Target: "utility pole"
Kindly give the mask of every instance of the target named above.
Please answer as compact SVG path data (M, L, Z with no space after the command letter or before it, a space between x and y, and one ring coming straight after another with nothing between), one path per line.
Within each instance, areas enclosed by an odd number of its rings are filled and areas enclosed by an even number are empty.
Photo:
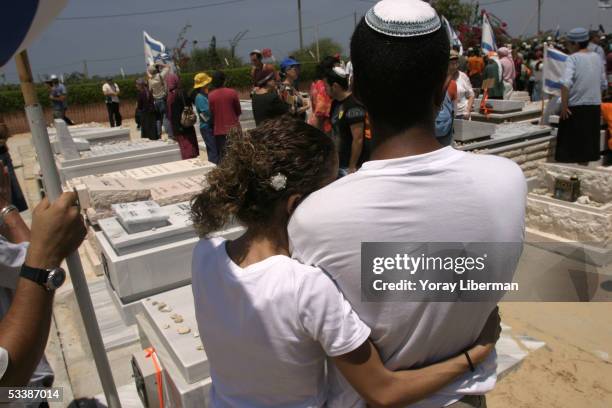
M303 48L303 35L302 24L301 5L301 0L298 0L298 14L299 34L299 49L302 50Z
M542 0L537 0L538 4L537 9L537 20L538 18L537 27L537 33L538 35L541 34L541 16Z
M88 70L87 61L85 60L83 60L83 72L84 78L88 78Z
M23 50L15 56L15 59L25 105L26 114L38 160L42 173L45 192L50 201L55 201L62 193L61 183L47 131L45 118L38 100L36 89L34 85L27 51ZM79 254L75 251L67 256L66 260L78 306L82 317L87 337L105 396L109 407L116 408L121 408L120 402L98 323L95 313Z
M355 9L354 14L354 25L356 28L357 24L357 13Z
M316 58L317 62L320 62L320 57L319 38L319 26L318 23L315 27L316 46Z

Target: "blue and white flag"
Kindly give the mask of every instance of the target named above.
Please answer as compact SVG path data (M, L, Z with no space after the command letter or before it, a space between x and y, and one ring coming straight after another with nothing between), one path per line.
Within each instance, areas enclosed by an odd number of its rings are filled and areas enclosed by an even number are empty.
M27 48L55 18L60 13L67 3L67 0L21 0L17 1L12 1L5 5L2 24L0 26L0 38L2 38L0 49L0 67L2 67L15 55Z
M549 47L545 47L544 51L543 70L543 92L550 94L560 96L561 89L562 85L561 82L565 69L566 60L568 56L564 53Z
M460 55L463 55L464 51L463 46L456 32L453 28L448 20L443 16L442 17L442 21L446 28L447 34L448 35L451 46L458 46Z
M488 18L487 13L483 14L482 31L481 48L486 51L489 52L493 51L497 51L495 36L492 27Z
M163 43L152 38L147 32L143 31L145 60L146 64L150 65L158 61L165 61L169 58L166 53L166 48Z

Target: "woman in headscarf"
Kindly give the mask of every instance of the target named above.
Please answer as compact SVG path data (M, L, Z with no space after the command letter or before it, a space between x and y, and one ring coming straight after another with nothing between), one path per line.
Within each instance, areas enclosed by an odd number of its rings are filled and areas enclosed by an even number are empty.
M141 135L142 138L147 138L151 140L158 140L160 137L157 126L157 115L152 95L144 79L138 79L136 82L136 86L138 90L137 103L137 111L139 115L139 120Z
M178 143L182 159L191 159L199 156L199 151L195 129L193 125L184 127L181 123L181 118L185 107L192 106L192 101L189 95L181 88L179 77L174 73L169 73L166 78L166 82L168 91L167 100L167 112L168 118L172 127L174 138Z
M510 51L507 47L502 47L498 49L498 54L500 58L500 62L502 69L502 77L504 89L504 99L509 99L513 91L514 87L514 82L516 74L515 67L514 63L511 56Z

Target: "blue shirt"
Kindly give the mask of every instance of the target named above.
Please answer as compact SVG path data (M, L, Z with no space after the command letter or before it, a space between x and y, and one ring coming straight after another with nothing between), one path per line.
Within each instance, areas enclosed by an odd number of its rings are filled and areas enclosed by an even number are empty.
M437 138L444 138L451 135L453 130L453 126L454 110L453 103L449 96L446 92L445 97L440 110L436 118L435 125L435 133ZM448 142L452 141L451 138Z
M64 85L60 83L59 85L53 86L51 90L50 95L54 97L58 97L62 95L67 95L67 93L66 89ZM62 101L55 100L51 100L52 104L54 110L62 110L67 107L67 105L66 100Z
M607 89L607 81L604 67L599 56L593 52L577 52L567 57L564 74L561 81L562 85L569 89L569 106L601 105L601 91Z
M195 99L195 104L199 119L199 125L201 129L208 129L211 127L210 124L212 118L208 98L206 94L198 93Z

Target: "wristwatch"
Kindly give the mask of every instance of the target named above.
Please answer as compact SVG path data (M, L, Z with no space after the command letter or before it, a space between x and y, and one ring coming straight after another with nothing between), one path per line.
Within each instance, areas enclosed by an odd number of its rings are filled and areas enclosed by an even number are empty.
M59 288L64 283L66 278L66 274L63 268L59 267L48 269L39 269L30 267L24 264L21 269L20 276L30 280L44 287L47 291L52 292Z
M5 223L4 219L10 212L14 211L18 211L17 207L11 204L8 205L0 210L0 226L4 225Z

